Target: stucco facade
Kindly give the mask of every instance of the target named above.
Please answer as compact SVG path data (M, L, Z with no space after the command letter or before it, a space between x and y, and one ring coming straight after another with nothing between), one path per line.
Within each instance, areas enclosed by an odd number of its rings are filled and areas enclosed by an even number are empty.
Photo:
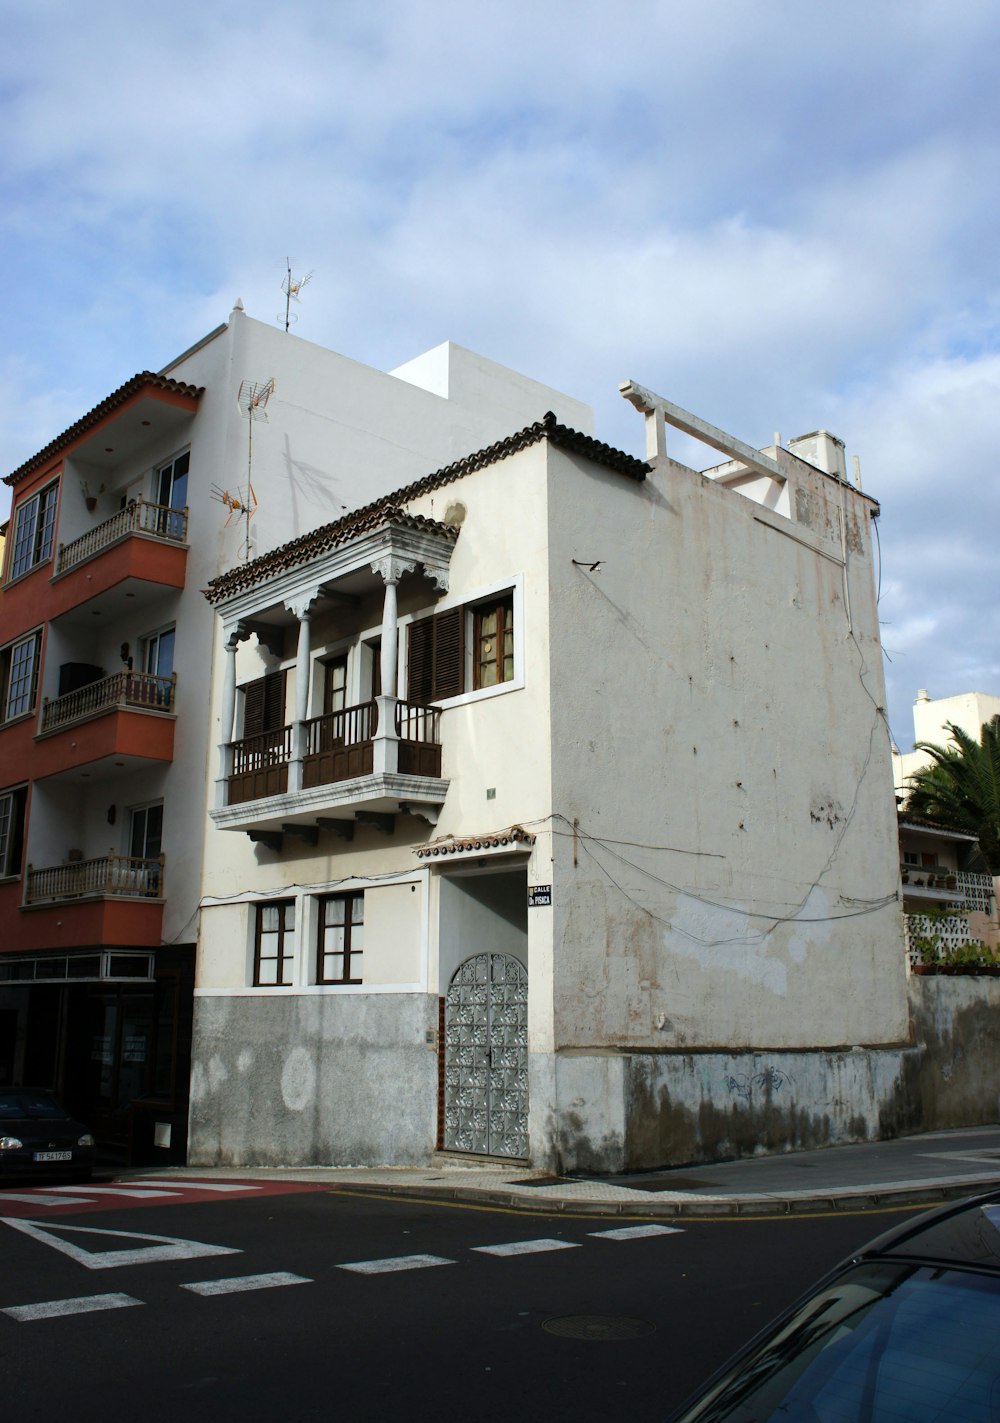
M873 1135L898 1083L910 1031L895 818L871 557L873 502L845 481L832 437L809 437L802 450L833 465L824 470L786 449L754 452L644 391L648 460L631 459L549 418L213 583L209 595L221 622L211 708L218 750L207 832L197 990L190 1150L192 1162L424 1161L435 1148L520 1158L561 1170L613 1170ZM444 658L449 613L464 627L457 684L417 697L432 620ZM729 461L703 474L671 460L665 449L665 419L709 434ZM272 729L247 737L243 721L253 685L267 677L282 699ZM345 943L363 927L363 967L346 974ZM499 653L488 629L504 624Z
M0 637L0 1081L56 1086L97 1130L102 1145L135 1159L184 1159L192 987L197 939L209 981L220 969L199 930L207 785L213 778L217 742L207 717L217 621L200 590L251 552L257 557L331 518L331 512L363 503L552 409L586 430L592 417L585 405L448 342L393 373L377 371L247 316L239 302L227 320L159 373L136 374L9 475L14 506L3 571L4 628ZM246 389L272 391L250 420Z

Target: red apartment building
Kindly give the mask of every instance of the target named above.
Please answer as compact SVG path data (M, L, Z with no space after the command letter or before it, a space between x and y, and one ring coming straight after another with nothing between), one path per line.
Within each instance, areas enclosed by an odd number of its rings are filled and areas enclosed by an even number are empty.
M162 1160L184 1159L195 943L162 943L163 914L170 864L163 845L163 797L175 751L177 676L173 663L176 608L186 582L188 435L202 392L194 386L148 373L138 374L5 479L13 491L0 594L0 1082L54 1087L75 1113L94 1125L103 1147L133 1161Z

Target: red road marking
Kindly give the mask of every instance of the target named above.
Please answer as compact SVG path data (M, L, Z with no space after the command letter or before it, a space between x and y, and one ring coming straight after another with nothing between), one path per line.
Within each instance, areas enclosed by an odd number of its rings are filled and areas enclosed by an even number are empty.
M27 1182L0 1187L0 1217L29 1218L37 1221L90 1212L226 1201L322 1191L328 1189L323 1183L251 1180L201 1183L188 1179L175 1184L158 1179L149 1185L148 1194L143 1194L143 1179L134 1177L92 1183L88 1185L60 1185L57 1190L52 1184L35 1185ZM220 1184L238 1188L221 1192L211 1188ZM129 1195L113 1194L117 1189L129 1191Z

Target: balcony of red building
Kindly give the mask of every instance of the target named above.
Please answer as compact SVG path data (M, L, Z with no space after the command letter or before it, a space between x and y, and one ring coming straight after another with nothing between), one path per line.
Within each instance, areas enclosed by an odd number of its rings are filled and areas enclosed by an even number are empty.
M124 669L110 676L99 677L56 698L43 700L39 731L35 738L34 775L38 780L86 765L164 763L173 760L176 690L176 672L167 677Z
M93 858L73 858L57 865L43 866L27 865L24 880L24 896L17 933L17 949L23 951L71 949L91 945L155 948L161 943L165 880L165 857L146 858L110 852Z

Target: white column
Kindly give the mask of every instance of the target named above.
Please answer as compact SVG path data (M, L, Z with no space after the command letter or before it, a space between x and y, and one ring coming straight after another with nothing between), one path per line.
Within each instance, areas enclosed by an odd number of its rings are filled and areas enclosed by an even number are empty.
M221 808L226 802L225 790L228 778L232 773L232 746L236 700L236 659L239 642L249 636L249 632L243 624L237 624L227 635L225 643L226 657L220 713L219 774L216 798L217 806Z
M381 665L381 688L383 696L395 698L397 693L397 677L398 657L397 653L398 633L397 593L398 577L386 577L385 584L381 645L380 649Z
M296 679L294 717L292 732L292 758L289 765L288 788L289 793L301 791L303 782L303 759L306 749L306 735L305 722L308 715L309 703L311 661L310 608L313 600L311 596L301 601L285 605L296 617L299 623L296 662Z
M381 673L382 693L376 700L378 711L378 724L374 741L374 770L376 774L392 774L398 770L398 737L395 723L397 699L397 648L398 634L397 585L403 574L415 570L416 562L391 554L371 564L373 571L381 576L385 585L381 647Z

